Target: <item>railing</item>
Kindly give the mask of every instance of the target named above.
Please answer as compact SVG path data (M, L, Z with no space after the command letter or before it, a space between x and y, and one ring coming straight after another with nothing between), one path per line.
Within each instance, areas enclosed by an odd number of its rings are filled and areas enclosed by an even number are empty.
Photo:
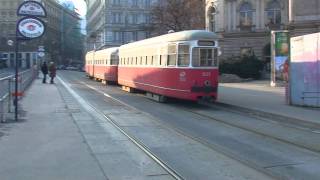
M15 90L15 84L16 78L15 80L15 75L11 75L3 78L0 78L0 122L5 122L6 118L6 114L12 112L13 101L14 99L13 95L17 95L18 94L14 94ZM34 69L31 69L20 72L18 78L18 90L19 94L23 94L23 93L31 84L38 74L38 70ZM21 98L21 97L22 96L18 97Z

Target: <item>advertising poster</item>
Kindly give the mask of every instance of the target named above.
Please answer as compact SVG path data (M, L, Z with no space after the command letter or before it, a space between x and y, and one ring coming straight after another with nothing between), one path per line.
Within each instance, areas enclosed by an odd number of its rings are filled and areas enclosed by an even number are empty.
M271 71L272 69L271 76L272 76L271 80L271 84L272 86L276 86L279 82L276 81L287 82L288 82L289 77L288 72L289 74L289 53L290 55L289 50L290 45L289 44L290 40L288 31L273 31L271 32L272 48L271 46L272 54L272 60L271 64L272 66Z

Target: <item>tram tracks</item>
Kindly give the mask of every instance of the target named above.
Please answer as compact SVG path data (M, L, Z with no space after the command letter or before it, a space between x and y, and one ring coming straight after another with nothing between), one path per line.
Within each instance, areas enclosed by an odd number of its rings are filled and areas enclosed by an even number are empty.
M62 79L58 77L60 81L69 92L70 93L76 98L81 101L83 105L84 104L90 108L96 113L103 117L117 129L124 135L141 150L153 160L166 171L170 175L175 179L178 180L183 180L184 178L172 168L155 155L149 148L140 141L133 136L131 135L127 132L115 121L111 118L106 115L97 108L83 99L66 84ZM91 89L92 89L100 93L97 89L91 87ZM104 96L108 96L104 93L103 92Z
M248 123L243 123L240 121L236 122L232 120L225 118L224 119L216 117L215 118L213 114L207 114L186 108L184 108L184 110L209 119L226 124L230 126L238 128L257 134L283 142L289 144L302 148L318 153L320 152L320 138L318 133L313 131L309 129L296 127L297 126L289 126L280 122L264 118L257 118L256 116L252 116L249 114L245 115L245 113L240 113L241 116L244 116L256 119L257 121L261 121L266 126L269 124L277 126L280 125L279 129L282 128L291 129L295 132L305 133L308 134L308 138L303 139L305 140L298 139L300 140L296 140L293 138L288 137L288 135L283 135L282 133L278 133L273 131L271 132L266 129L259 127L261 128L254 128L254 126L248 126ZM220 110L227 111L231 113L239 114L239 112L230 111L223 109L225 108L220 108L216 106L209 106L210 107L218 108ZM314 144L308 142L308 139L310 142L310 136L315 137L318 143L314 143Z
M233 151L226 147L218 143L214 143L210 142L203 138L189 133L168 123L162 121L158 119L154 119L159 121L167 127L167 128L172 129L176 132L205 146L215 151L233 159L240 162L246 166L268 175L274 178L285 179L291 179L282 177L280 173L275 173L269 169L280 167L293 166L303 164L299 162L287 163L278 164L261 167L261 164L252 161L245 158L239 157L239 155ZM174 108L182 109L187 112L192 113L203 118L204 119L208 119L222 123L226 125L259 135L260 136L273 139L282 143L288 144L302 148L307 150L311 150L313 152L317 152L316 150L306 147L297 145L294 143L288 142L280 138L278 139L271 136L267 134L264 134L256 130L254 130L237 125L233 124L230 122L226 122L222 119L211 117L205 114L203 114L188 108L179 106ZM147 114L149 114L136 108L108 94L100 89L94 85L90 85L82 82L80 83L101 94L103 94L107 98L111 98L116 101L124 105ZM134 137L136 136L129 135L138 141L140 140ZM148 149L141 141L140 143ZM121 129L124 130L126 133L126 129Z
M276 176L265 169L249 161L239 158L238 156L231 152L226 148L217 144L214 144L210 143L203 139L196 137L193 136L167 123L163 124L163 122L160 122L167 128L172 129L179 134L196 142L214 151L224 155L243 164L244 165L269 176L276 179L277 178ZM143 143L133 136L129 135L119 124L107 115L103 114L104 117L109 120L123 133L129 138L133 140L138 147L142 146L142 148L147 149L146 153L148 154L150 153L153 157L157 157L154 155L152 155L152 153L147 146L143 144ZM118 99L113 97L108 94L101 91L94 87L83 82L82 83L82 84L95 91L104 95L105 97L110 98L115 101L116 101L121 104L142 113L149 114L138 109ZM172 176L178 179L180 178L183 179L175 170L168 165L163 166L169 168L169 170L170 174L175 174ZM156 158L156 162L164 163L160 158ZM99 111L97 108L93 107L94 108L98 111ZM155 120L160 121L160 120L155 119Z

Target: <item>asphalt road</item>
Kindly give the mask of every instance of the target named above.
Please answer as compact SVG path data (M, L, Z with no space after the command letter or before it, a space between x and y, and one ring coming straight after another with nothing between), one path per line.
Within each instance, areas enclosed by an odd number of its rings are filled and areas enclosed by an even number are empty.
M187 179L268 179L272 178L279 179L320 179L320 158L317 145L319 141L318 136L307 131L294 129L272 122L267 122L241 115L189 102L172 100L168 103L163 104L152 101L139 94L130 94L121 91L118 86L106 86L100 83L87 79L82 72L59 72L61 78L69 84L71 88L85 100L119 124L124 130L145 144L153 153ZM239 122L249 122L257 126L251 126L239 125ZM311 140L306 147L302 140L308 139L309 136ZM290 138L288 134L295 137ZM261 129L253 129L257 127Z

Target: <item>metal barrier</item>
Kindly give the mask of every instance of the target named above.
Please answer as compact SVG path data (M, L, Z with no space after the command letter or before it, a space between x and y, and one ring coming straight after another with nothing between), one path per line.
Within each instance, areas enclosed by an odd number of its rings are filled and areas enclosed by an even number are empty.
M10 76L2 78L0 78L0 122L5 122L6 118L6 114L12 112L13 101L14 97L13 97L15 90L14 85L16 80L14 75L10 75ZM22 94L23 94L25 90L29 87L38 74L38 71L35 69L31 69L20 72L18 78L18 92ZM21 97L22 96L18 97L21 98Z

